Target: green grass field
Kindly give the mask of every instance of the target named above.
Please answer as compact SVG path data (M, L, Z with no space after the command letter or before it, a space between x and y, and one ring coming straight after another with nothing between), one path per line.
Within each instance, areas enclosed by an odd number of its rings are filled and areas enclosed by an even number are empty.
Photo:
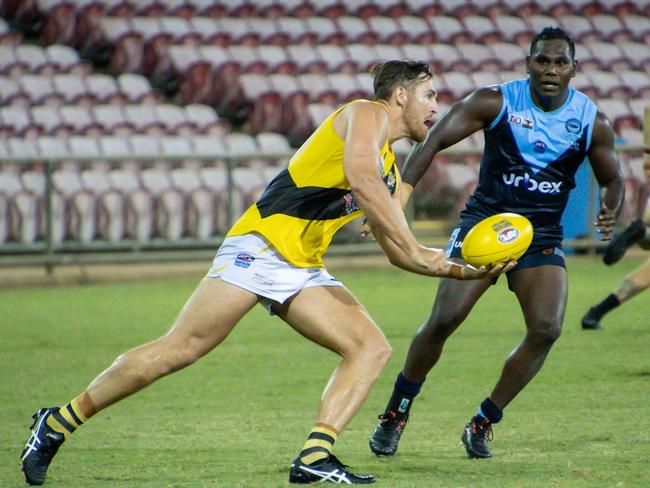
M601 332L579 330L579 318L589 306L604 297L638 262L630 261L609 269L596 260L576 259L569 261L570 296L563 334L540 374L508 408L503 422L494 428L494 459L470 462L458 440L462 427L494 384L506 356L523 335L522 318L513 295L508 292L504 280L491 289L447 346L439 365L433 370L417 402L396 458L376 459L370 452L366 442L402 365L412 333L429 312L437 281L389 269L335 273L364 304L389 337L394 355L365 405L335 446L335 453L361 473L373 473L383 487L650 487L650 353L649 295L641 295L608 316ZM307 341L258 307L240 324L222 346L195 365L160 382L95 417L63 447L51 466L46 487L109 487L266 487L287 486L288 467L311 427L318 398L338 358ZM0 290L0 439L0 487L24 486L18 457L27 436L31 413L39 407L65 403L124 350L164 333L198 280L172 279L164 281L34 289Z

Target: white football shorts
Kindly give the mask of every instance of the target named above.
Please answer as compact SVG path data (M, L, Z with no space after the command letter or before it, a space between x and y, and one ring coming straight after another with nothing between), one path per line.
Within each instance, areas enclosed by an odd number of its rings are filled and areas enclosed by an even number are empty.
M317 267L304 268L295 266L287 261L267 241L255 234L245 234L247 235L227 237L220 247L206 276L213 278L217 278L256 294L262 298L261 302L272 314L271 307L273 302L283 303L303 289L316 286L344 286L341 282L332 276L325 268Z

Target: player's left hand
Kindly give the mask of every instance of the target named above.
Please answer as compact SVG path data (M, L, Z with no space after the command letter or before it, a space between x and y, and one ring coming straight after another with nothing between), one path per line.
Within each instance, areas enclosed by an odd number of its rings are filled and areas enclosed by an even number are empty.
M597 227L597 231L602 235L598 239L602 241L611 240L616 223L616 218L613 212L606 206L602 205L597 217L597 221L593 224Z
M369 223L368 224L368 219L364 217L362 224L359 231L361 236L365 238L366 237L371 236L374 240L374 236L372 236L372 230Z

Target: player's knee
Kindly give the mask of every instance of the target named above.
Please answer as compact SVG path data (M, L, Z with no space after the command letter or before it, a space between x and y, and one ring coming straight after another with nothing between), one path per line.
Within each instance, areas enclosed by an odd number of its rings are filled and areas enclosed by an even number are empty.
M540 322L533 328L529 332L529 336L537 343L547 346L551 346L554 342L558 340L561 334L561 326L558 322L549 320Z
M455 313L436 313L438 314L431 315L425 324L423 325L418 333L426 336L430 342L437 342L446 340L455 330L463 320L465 318L461 314Z
M348 356L358 359L370 365L375 369L379 371L387 364L392 354L392 349L386 338L382 336L367 338L357 342Z
M162 357L164 358L161 365L164 370L164 374L168 374L182 369L194 363L202 357L204 349L200 339L193 337L183 337L185 338L172 340L168 339L165 343L165 349Z
M387 364L390 359L392 355L392 348L385 338L377 344L376 343L375 350L375 354L377 359L377 363L383 368Z

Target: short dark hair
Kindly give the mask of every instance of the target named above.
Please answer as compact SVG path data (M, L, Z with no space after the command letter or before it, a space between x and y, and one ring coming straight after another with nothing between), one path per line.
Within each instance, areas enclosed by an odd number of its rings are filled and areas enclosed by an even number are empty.
M395 88L400 85L404 86L407 88L419 82L425 81L432 78L433 74L429 65L423 62L417 61L410 61L392 60L375 64L370 71L373 78L374 98L376 100L382 99L386 100L390 98Z
M558 27L552 26L548 26L543 29L534 37L531 43L530 48L530 56L532 56L534 48L538 42L547 40L558 39L564 40L569 46L571 57L573 59L575 59L575 45L573 40L567 32L562 29Z

